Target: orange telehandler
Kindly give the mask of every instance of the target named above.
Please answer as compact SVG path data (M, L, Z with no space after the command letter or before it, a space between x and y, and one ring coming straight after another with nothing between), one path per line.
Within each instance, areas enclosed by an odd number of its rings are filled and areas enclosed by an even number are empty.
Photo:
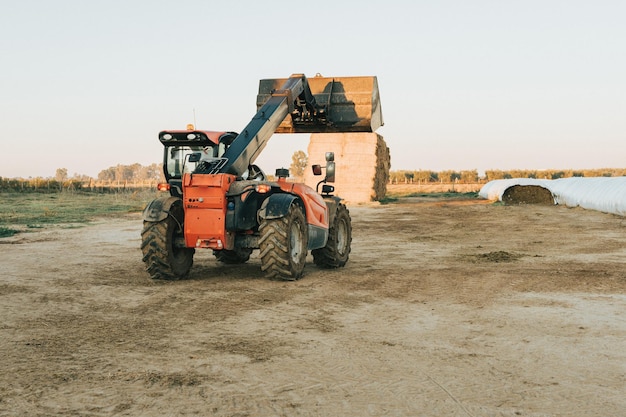
M218 261L230 264L246 263L254 249L260 249L261 268L269 278L296 280L302 276L307 254L311 250L316 265L328 268L342 267L347 263L351 249L352 231L349 211L339 198L333 195L335 170L334 154L326 153L325 175L315 190L303 184L288 181L289 172L285 169L276 170L276 181L269 181L254 161L274 133L371 132L383 124L376 77L308 78L301 74L295 74L287 79L269 79L260 81L256 115L241 133L196 130L192 125L186 130L172 130L159 132L159 140L164 146L164 173L168 184L160 184L159 189L169 191L169 196L157 198L148 204L143 212L142 252L147 271L153 279L177 280L188 276L196 249L212 249ZM322 175L322 166L313 165L314 175Z

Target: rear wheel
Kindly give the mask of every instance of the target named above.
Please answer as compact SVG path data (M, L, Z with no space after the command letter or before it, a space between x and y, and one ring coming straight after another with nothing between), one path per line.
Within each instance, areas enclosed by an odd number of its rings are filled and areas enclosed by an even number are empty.
M292 203L287 214L283 217L275 219L263 220L259 227L260 237L259 244L262 269L268 278L277 278L287 280L296 280L301 277L304 269L307 253L308 238L306 220L301 207Z
M176 240L182 240L183 236L182 224L184 216L182 207L174 205L170 210L168 217L162 221L156 222L144 221L144 226L142 232L142 243L141 247L146 268L152 279L177 280L187 277L193 263L193 257L195 250L191 248L182 247L176 244Z
M240 264L244 263L248 261L252 252L252 249L246 248L236 248L233 250L217 250L213 252L217 260L223 263L228 264Z
M322 248L313 250L312 253L316 265L326 268L336 268L345 266L348 260L351 249L351 241L352 237L351 220L348 210L344 204L339 204L333 222L329 228L329 236L326 246Z

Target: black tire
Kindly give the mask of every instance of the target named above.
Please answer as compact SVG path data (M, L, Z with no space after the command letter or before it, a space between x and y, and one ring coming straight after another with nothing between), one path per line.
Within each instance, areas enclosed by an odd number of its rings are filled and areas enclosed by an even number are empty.
M252 249L246 248L236 248L233 250L216 250L212 252L218 261L227 264L240 264L244 263L248 261L252 252Z
M307 254L308 234L306 220L301 207L293 203L284 217L262 221L259 228L260 236L259 242L261 263L261 268L268 278L275 278L287 280L296 280L301 277L304 269Z
M350 215L348 210L344 204L339 204L333 221L329 228L329 234L327 243L325 247L318 249L312 251L314 262L317 266L325 268L336 268L345 266L348 260L351 249L352 232Z
M142 243L141 247L143 255L143 260L146 265L146 269L152 279L173 280L179 280L187 277L193 263L194 248L178 247L174 244L175 239L183 237L182 223L184 216L182 207L173 205L167 218L161 221L157 222L144 221L144 226L142 232Z

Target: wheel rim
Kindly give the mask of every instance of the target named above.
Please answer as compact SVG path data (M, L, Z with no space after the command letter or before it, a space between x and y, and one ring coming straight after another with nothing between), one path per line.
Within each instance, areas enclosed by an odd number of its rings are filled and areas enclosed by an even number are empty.
M342 220L337 226L337 251L340 255L344 255L346 251L347 241L348 237L347 226L346 222Z
M187 256L187 247L180 247L176 246L175 241L177 237L180 233L180 228L172 228L172 235L170 241L169 253L171 254L173 261L179 261L184 260Z
M302 240L302 234L299 222L293 222L290 229L290 255L293 262L298 263L303 249Z

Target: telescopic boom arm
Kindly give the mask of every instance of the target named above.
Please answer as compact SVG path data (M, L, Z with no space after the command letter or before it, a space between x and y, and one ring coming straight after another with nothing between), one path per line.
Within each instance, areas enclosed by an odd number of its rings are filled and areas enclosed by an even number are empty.
M271 96L259 110L250 122L234 140L223 156L228 161L218 172L241 176L256 159L265 147L268 141L281 123L290 114L296 113L301 117L305 117L309 122L325 124L325 108L318 105L309 87L306 77L302 74L293 74L280 88L272 92Z

